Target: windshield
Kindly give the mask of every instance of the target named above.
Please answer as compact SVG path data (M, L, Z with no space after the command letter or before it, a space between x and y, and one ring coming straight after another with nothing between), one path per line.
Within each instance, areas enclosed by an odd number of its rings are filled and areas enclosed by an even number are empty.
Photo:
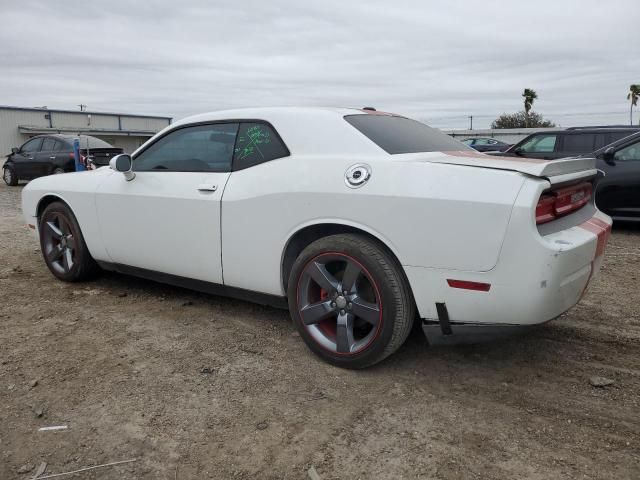
M398 154L422 152L457 151L473 150L469 147L443 133L420 122L403 117L387 115L358 114L344 116L345 120L376 144L390 154Z

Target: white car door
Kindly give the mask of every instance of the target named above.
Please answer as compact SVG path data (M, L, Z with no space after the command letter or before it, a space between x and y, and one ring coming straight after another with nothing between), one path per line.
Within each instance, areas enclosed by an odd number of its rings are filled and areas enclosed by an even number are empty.
M96 193L96 204L98 219L107 252L113 263L209 282L223 283L221 257L221 239L220 224L222 195L231 170L234 145L238 129L238 123L214 123L179 128L166 134L133 158L134 179L128 182L121 173L115 172L102 182Z

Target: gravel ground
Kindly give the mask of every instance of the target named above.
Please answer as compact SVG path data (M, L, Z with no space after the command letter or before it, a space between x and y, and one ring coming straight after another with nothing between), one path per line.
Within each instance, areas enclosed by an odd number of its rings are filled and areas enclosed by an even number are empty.
M304 479L312 464L322 479L425 478L640 479L640 295L639 291L640 229L628 225L614 229L603 270L581 303L560 318L527 335L480 346L429 348L417 329L400 351L377 367L357 372L334 368L314 358L297 335L286 312L239 301L205 295L110 273L90 283L71 285L55 280L45 267L37 245L19 214L20 188L0 186L0 479L31 478L42 461L47 463L47 474L134 458L136 462L85 472L81 478L122 479L254 478ZM590 385L592 376L604 377L615 382L603 388ZM66 431L38 432L38 427L68 424Z

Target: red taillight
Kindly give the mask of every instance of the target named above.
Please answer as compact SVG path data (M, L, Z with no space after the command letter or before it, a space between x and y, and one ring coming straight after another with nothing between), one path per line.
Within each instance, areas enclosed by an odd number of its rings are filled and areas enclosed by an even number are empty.
M556 218L554 205L555 203L555 196L546 194L543 194L540 198L538 203L536 207L536 223L540 224L548 222Z
M545 193L541 196L536 207L536 224L542 224L568 214L581 208L589 202L592 194L592 185L588 181L580 184Z

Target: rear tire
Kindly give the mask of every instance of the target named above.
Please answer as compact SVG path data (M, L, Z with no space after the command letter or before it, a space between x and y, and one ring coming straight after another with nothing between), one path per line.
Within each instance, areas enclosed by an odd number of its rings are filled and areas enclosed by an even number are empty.
M61 174L65 173L65 171L64 169L60 167L57 167L53 169L52 174Z
M10 165L5 165L3 168L3 179L8 186L15 186L17 185L19 180L14 168Z
M312 351L326 361L339 367L356 369L365 368L381 361L396 351L406 340L415 318L415 304L405 275L396 259L380 244L363 235L353 234L340 234L319 239L306 247L296 260L290 273L287 291L290 312L295 325L301 336Z
M45 208L39 219L39 234L42 254L47 266L54 276L61 280L69 282L76 282L86 280L95 276L100 270L97 264L90 254L83 237L78 223L70 208L64 202L53 202Z

